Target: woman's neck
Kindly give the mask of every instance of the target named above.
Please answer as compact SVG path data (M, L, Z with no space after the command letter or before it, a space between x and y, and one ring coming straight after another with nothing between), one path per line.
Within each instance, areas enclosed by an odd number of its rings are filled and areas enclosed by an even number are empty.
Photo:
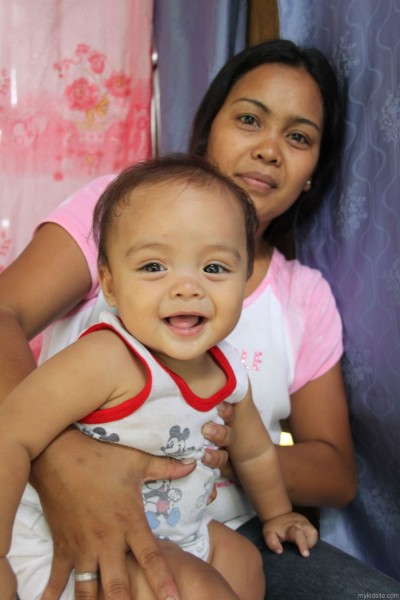
M247 282L245 296L246 298L255 291L267 274L273 253L273 247L265 240L262 238L256 242L254 265L253 273Z

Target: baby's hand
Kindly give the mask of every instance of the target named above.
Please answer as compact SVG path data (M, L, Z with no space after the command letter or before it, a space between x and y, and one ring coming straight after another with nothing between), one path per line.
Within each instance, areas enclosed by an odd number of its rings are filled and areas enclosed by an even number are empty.
M1 600L15 600L17 591L17 583L15 575L12 570L8 560L4 557L0 557L0 580Z
M305 557L309 557L309 549L315 545L318 539L318 533L314 526L303 516L297 513L292 512L267 520L263 525L263 533L266 544L271 550L278 554L283 552L282 542L288 541L296 544L299 549L301 555Z

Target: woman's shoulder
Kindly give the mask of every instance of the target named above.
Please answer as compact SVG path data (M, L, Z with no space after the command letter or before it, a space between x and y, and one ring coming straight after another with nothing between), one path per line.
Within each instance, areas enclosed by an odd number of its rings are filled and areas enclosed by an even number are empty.
M275 291L282 299L286 298L292 302L295 300L303 304L308 304L313 301L333 296L330 285L319 270L303 264L297 259L287 260L285 256L275 249L272 257L269 274L269 282Z
M63 215L72 215L76 213L79 214L79 218L82 218L82 211L89 211L91 216L96 203L100 196L109 184L115 179L116 175L114 174L108 174L96 178L87 183L74 192L47 216L46 221L53 221L59 218Z
M92 291L97 289L97 247L94 241L92 233L93 212L96 204L100 196L115 176L110 174L99 177L89 182L80 188L70 196L42 221L39 225L40 226L46 223L52 223L58 225L68 233L75 241L82 252L88 264L91 275L93 286Z

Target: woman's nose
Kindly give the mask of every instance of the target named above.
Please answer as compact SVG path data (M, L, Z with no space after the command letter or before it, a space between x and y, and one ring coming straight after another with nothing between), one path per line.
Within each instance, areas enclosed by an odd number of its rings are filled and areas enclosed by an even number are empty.
M273 164L277 165L281 163L281 149L278 141L276 137L272 134L267 134L269 135L264 135L262 139L257 140L257 142L254 146L252 152L252 156L257 160L263 160L264 162Z

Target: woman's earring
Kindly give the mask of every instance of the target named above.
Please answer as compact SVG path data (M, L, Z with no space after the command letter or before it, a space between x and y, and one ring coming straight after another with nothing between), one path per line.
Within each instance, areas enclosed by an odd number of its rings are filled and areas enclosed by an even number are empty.
M312 182L310 178L308 181L307 179L304 189L305 193L306 192L310 191Z

